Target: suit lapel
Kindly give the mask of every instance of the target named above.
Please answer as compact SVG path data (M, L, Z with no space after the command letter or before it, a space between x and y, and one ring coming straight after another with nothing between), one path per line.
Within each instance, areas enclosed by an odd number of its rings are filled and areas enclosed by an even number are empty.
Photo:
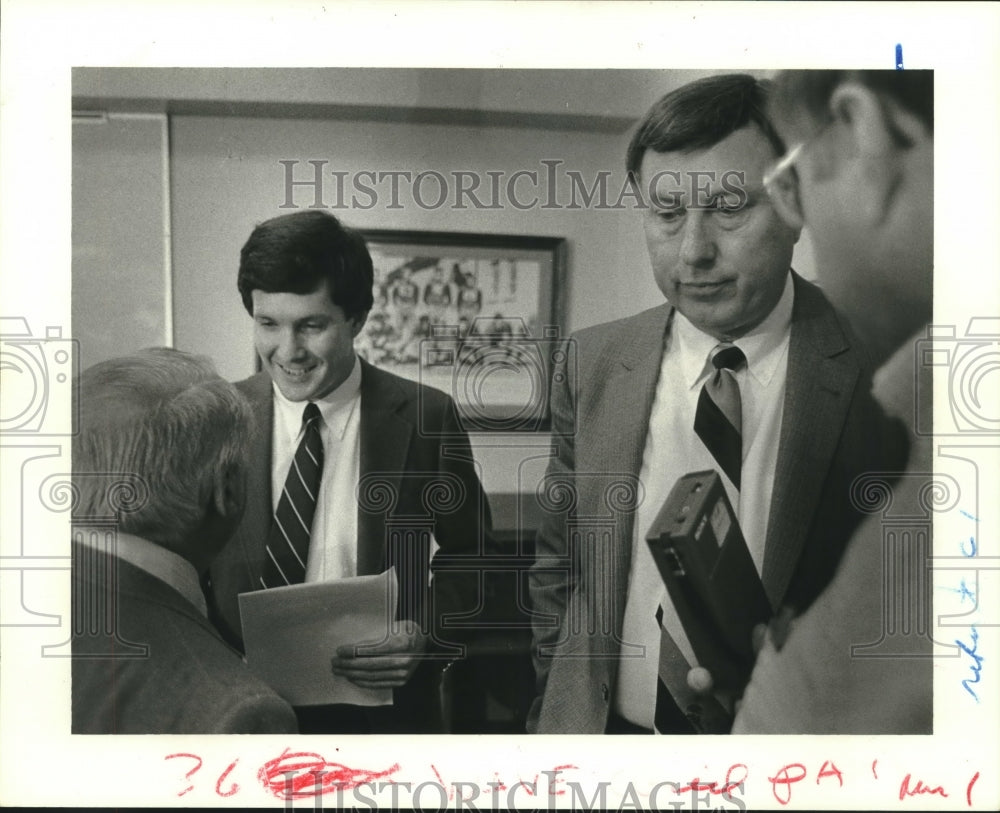
M375 476L393 494L400 495L402 474L406 466L413 426L399 411L407 402L406 395L393 379L362 360L359 493L364 489L367 477ZM375 574L382 571L385 555L385 511L363 511L359 505L357 562L359 575Z
M588 438L579 445L592 450L592 458L578 461L578 471L603 474L578 482L581 506L607 506L606 489L623 475L636 483L640 473L651 411L662 361L665 338L672 310L668 304L639 314L616 343L614 359L606 370L583 367L596 381L606 376L599 399L580 403L579 426ZM630 570L635 510L615 511L615 545L613 551L613 599L618 605L612 616L620 635ZM580 389L587 391L593 385L585 381Z
M785 395L776 471L769 518L762 580L773 606L780 604L799 561L846 418L860 371L832 308L814 286L794 275L795 295L789 349Z
M273 392L271 381L267 373L260 373L237 385L249 400L254 417L255 425L250 440L252 465L248 473L246 507L240 531L236 536L250 576L250 584L257 586L265 553L265 548L273 514L271 479L272 440L274 415Z

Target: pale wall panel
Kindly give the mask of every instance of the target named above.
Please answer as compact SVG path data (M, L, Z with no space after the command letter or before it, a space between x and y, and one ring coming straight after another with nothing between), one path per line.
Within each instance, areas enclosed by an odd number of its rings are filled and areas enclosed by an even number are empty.
M141 348L170 343L170 327L166 220L167 192L165 171L167 150L165 116L109 116L101 120L73 120L72 249L72 331L79 344L82 367Z

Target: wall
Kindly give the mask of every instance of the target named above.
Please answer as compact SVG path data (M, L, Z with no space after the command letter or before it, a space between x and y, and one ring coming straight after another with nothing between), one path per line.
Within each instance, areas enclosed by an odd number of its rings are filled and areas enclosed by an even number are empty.
M256 223L286 212L285 168L279 160L297 160L296 179L314 179L309 160L329 161L325 169L356 173L363 170L449 173L453 170L469 171L487 180L487 171L502 172L507 179L520 169L538 171L541 200L546 200L544 160L560 160L592 184L600 171L613 171L608 187L615 199L625 179L621 164L628 136L509 128L480 128L417 124L174 116L171 123L175 340L180 349L212 354L226 377L242 377L253 370L250 322L234 289L240 247ZM566 209L521 211L509 204L495 210L420 208L401 185L398 209L393 209L388 182L374 209L332 210L354 227L548 235L566 237L569 247L565 331L635 312L662 298L652 282L637 213L628 210ZM316 202L313 188L292 189L292 200L303 208ZM327 175L321 195L327 205L338 203L335 179ZM435 180L421 187L424 203L433 203L439 189ZM514 190L519 201L529 201L533 194L526 178ZM569 181L557 178L557 194L570 201ZM370 197L358 194L359 201L366 206Z
M616 198L625 178L621 165L627 136L508 128L451 127L421 124L174 116L171 129L175 320L176 347L213 356L225 377L241 378L253 371L251 322L235 290L239 250L255 223L285 212L285 170L278 160L300 160L296 168L301 178L314 178L309 160L329 160L329 168L354 173L366 169L409 172L467 170L487 179L486 171L500 171L507 177L522 169L545 171L541 159L560 159L591 183L600 170L614 169L609 186ZM529 210L423 209L401 192L402 209L387 209L392 201L387 195L371 210L334 211L355 227L530 234L567 237L569 249L564 334L579 327L632 313L662 299L651 279L637 213L617 210ZM549 444L546 436L474 437L473 441L486 489L496 496L531 493L541 475ZM499 525L513 526L517 520L511 497L495 496ZM303 207L315 201L313 189L296 188L292 197ZM322 190L326 203L337 203L332 176ZM437 185L429 184L424 201L436 198ZM530 198L530 189L523 185L519 200Z
M74 109L95 107L125 112L209 113L212 109L232 116L246 110L255 116L290 117L308 112L313 118L401 117L411 121L419 113L424 120L451 118L459 111L480 119L514 115L535 125L557 119L580 130L624 131L640 112L668 90L716 71L705 70L495 69L401 68L144 68L84 67L73 69Z
M165 114L113 114L99 117L74 117L73 125L72 266L72 333L79 344L81 369L129 350L171 343L170 306L171 280L170 276L167 167L167 130Z

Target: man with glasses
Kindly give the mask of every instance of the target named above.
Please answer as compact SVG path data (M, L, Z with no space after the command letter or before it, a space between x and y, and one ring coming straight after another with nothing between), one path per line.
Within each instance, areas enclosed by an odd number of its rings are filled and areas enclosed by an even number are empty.
M556 366L551 397L553 432L558 444L546 477L545 512L530 582L534 614L534 653L539 695L529 717L529 730L545 733L684 733L729 730L725 697L717 698L721 714L706 727L705 704L687 683L688 670L699 662L647 548L646 535L675 482L689 471L718 470L772 607L806 608L826 585L860 513L850 500L850 483L859 472L883 468L902 452L892 444L898 437L869 396L870 380L863 353L820 291L790 270L799 227L784 223L764 190L763 174L785 148L764 114L767 84L747 74L702 79L667 94L649 110L628 147L627 168L637 193L648 203L641 217L654 276L668 302L630 318L588 329L574 335L577 364ZM719 689L732 683L730 674L713 675Z
M920 517L933 466L929 438L913 433L914 406L923 415L930 415L931 381L918 381L914 392L914 368L928 378L930 367L914 364L915 339L925 337L932 310L933 236L933 74L928 71L789 71L779 75L772 107L778 132L796 145L765 179L775 205L791 228L810 227L823 286L867 339L879 368L875 393L886 409L899 415L911 431L906 474L891 491L894 514ZM917 534L898 548L884 543L881 514L870 517L855 533L834 579L810 610L795 621L780 652L772 638L762 649L733 730L740 733L930 733L932 722L930 599L925 562L930 546L921 549ZM883 640L883 603L914 612L906 625L907 657L901 657L898 641L894 657L852 657L852 647Z

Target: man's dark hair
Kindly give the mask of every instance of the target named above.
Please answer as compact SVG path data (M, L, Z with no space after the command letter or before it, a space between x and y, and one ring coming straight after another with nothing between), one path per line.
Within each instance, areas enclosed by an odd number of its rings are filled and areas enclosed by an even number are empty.
M878 95L892 99L916 117L933 133L933 110L934 104L933 71L929 70L796 70L782 71L776 76L770 105L774 115L782 120L793 118L804 109L815 121L823 121L829 118L828 106L834 90L844 82L855 81L868 87Z
M276 217L258 225L242 247L237 285L246 310L253 315L252 291L258 289L268 293L310 294L327 281L334 303L343 309L346 318L363 317L373 306L373 264L365 242L359 233L345 226L333 215L323 211L307 210Z
M641 163L648 148L656 152L707 150L735 132L751 124L756 125L773 147L776 157L784 152L785 146L766 114L767 98L771 83L748 74L729 74L707 77L687 84L665 95L651 107L633 135L626 154L626 168L633 183L639 180Z

